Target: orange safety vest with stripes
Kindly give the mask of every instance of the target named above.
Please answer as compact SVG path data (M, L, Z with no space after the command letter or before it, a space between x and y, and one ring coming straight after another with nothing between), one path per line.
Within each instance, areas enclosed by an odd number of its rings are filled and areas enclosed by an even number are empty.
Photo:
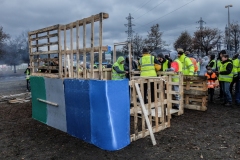
M216 84L215 83L216 80L211 80L213 79L217 79L217 77L215 73L213 71L211 75L210 75L207 73L205 73L205 76L207 76L208 81L207 85L208 83L208 88L215 88Z

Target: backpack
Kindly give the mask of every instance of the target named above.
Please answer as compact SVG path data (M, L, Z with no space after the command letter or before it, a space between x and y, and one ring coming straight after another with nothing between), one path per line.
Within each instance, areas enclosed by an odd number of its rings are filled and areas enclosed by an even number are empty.
M194 66L194 72L197 72L198 71L198 67L196 59L191 57L190 59L192 62Z

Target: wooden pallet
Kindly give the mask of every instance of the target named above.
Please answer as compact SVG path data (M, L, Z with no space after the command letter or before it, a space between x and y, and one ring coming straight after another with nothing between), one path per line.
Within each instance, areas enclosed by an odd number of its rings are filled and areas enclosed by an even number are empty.
M207 81L207 77L203 76L183 76L183 81L184 81L183 85L184 91L184 108L198 110L202 111L206 111L207 109L207 98L208 92Z

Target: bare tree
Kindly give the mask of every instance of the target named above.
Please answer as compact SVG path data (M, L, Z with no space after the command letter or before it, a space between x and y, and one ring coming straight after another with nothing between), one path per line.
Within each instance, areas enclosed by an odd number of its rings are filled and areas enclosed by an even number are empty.
M233 22L232 24L231 22L229 29L230 27L230 46L234 48L235 52L236 54L239 48L240 32L240 24L239 26L238 22ZM225 34L228 35L228 33Z
M175 49L180 48L182 48L185 52L188 48L189 50L192 46L192 38L190 34L186 31L182 32L181 34L176 41L175 40L174 47Z
M136 33L133 38L132 45L132 50L134 54L134 55L139 56L144 46L144 41L142 37Z
M7 40L11 37L3 31L3 27L1 25L0 28L0 57L3 53L4 42L6 42L6 40Z
M201 30L197 30L199 31L194 32L193 43L193 48L195 49L199 49L203 51L205 51L206 55L208 55L208 52L214 48L215 48L217 44L221 39L222 38L221 31L219 29L215 28L214 29L208 28L204 28Z
M10 39L9 40L4 46L3 49L4 61L6 64L14 66L14 73L16 73L16 65L18 65L21 63L25 62L29 62L28 43L27 36L27 32L22 32L20 35L13 39L14 38Z
M160 32L160 29L159 24L154 25L152 26L150 31L148 33L147 38L143 41L145 41L145 44L149 51L152 51L158 48L162 49L161 48L165 45L165 43L162 39L162 36L163 32Z

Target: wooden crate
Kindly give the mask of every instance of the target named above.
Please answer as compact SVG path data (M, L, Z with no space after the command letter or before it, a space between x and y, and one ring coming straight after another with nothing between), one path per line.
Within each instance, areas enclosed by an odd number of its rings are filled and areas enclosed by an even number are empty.
M149 130L146 125L146 120L143 113L139 99L144 96L144 85L146 86L145 91L147 91L147 98L148 102L144 106L147 112L148 118L147 118L150 122L152 129L153 133L158 132L166 128L170 127L171 114L182 114L183 107L182 101L173 100L171 95L175 94L184 93L180 91L179 92L173 91L171 85L177 85L177 83L171 81L172 77L171 76L153 77L131 77L134 79L129 82L131 89L131 101L133 106L130 110L131 118L131 141L134 141L138 139L146 137L150 134ZM181 110L173 109L172 108L173 103L179 104ZM136 91L135 84L139 86L141 93L140 98ZM154 102L151 102L151 90L154 89ZM151 87L152 84L155 87Z
M184 91L184 108L198 110L202 111L206 111L207 109L207 98L208 92L207 81L207 77L203 76L183 76L183 81L184 81L183 85Z

